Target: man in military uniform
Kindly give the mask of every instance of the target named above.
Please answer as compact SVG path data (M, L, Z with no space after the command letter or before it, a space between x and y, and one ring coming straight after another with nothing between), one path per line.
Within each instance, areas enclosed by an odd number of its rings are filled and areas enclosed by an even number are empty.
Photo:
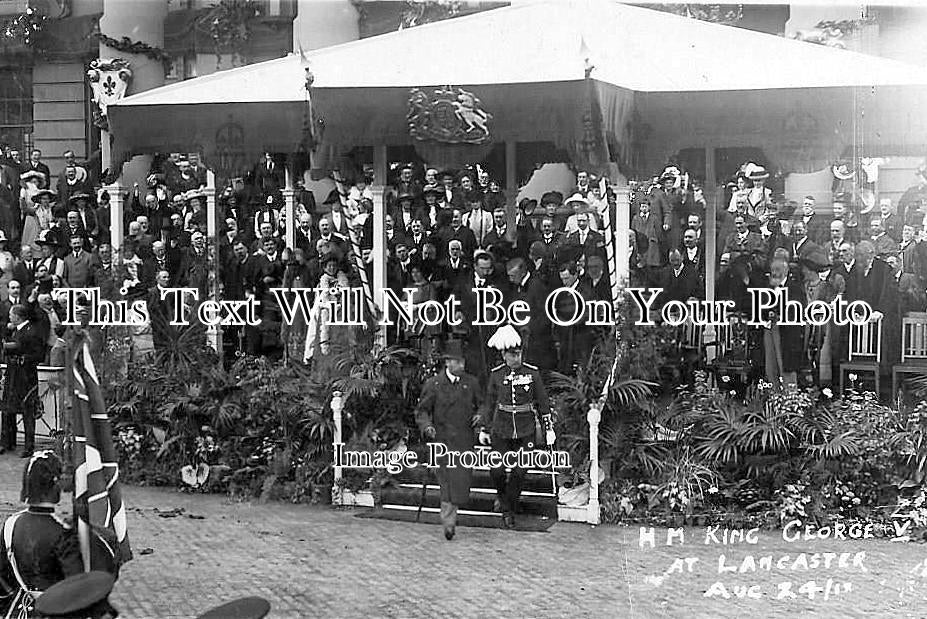
M77 538L70 527L56 516L55 509L61 498L60 478L62 474L62 463L52 450L35 452L24 469L21 499L29 508L12 515L4 522L0 539L0 582L11 597L6 603L12 602L15 608L27 604L41 592L69 576L82 572L84 568Z
M444 371L426 381L415 414L415 418L426 440L444 444L448 451L472 451L474 438L473 421L479 410L480 400L480 389L476 378L464 372L465 362L460 341L449 341L444 354L445 364ZM458 507L468 503L472 470L461 466L449 467L445 461L436 472L440 486L441 498L441 516L445 538L449 541L454 537Z
M502 454L509 451L532 450L536 445L536 420L546 432L546 443L552 446L556 438L553 428L548 396L537 367L522 362L521 337L512 326L507 325L500 328L489 341L489 346L502 352L504 363L492 369L488 383L488 393L481 411L479 442ZM519 467L512 468L508 476L504 467L500 466L490 470L491 479L497 491L503 514L503 526L510 529L515 527L514 515L526 470Z

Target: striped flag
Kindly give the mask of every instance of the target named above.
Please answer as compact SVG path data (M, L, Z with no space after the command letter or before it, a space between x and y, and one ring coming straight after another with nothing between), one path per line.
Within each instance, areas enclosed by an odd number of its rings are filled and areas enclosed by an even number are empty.
M78 534L85 570L110 569L101 562L108 558L99 556L100 545L119 565L132 558L127 532L127 520L119 483L118 462L112 432L99 382L91 356L89 340L85 336L77 340L71 360L74 384L73 428L74 436L74 512L77 519Z

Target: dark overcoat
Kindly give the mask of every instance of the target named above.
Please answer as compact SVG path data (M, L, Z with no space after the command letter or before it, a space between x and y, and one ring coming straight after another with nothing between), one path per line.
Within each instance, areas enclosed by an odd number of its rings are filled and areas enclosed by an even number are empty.
M475 443L472 421L479 410L481 399L481 391L475 377L465 373L460 376L458 381L452 383L443 369L438 375L427 380L423 388L420 400L415 412L416 423L423 432L429 426L436 428L433 442L445 444L448 451L473 451ZM458 466L454 468L443 466L436 470L441 489L441 500L459 505L465 505L469 499L472 471L468 468Z

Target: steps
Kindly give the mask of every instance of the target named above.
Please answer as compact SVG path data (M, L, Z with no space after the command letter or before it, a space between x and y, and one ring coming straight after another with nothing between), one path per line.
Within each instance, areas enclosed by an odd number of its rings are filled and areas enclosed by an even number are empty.
M387 511L417 512L421 503L423 513L440 513L440 490L434 469L420 468L406 470L394 476L395 483L381 490L381 509ZM552 471L529 470L525 477L517 510L519 514L557 520L557 474ZM463 516L477 516L498 519L501 525L501 512L495 510L497 493L492 484L488 468L474 468L472 477L470 496L466 505L459 506L459 514ZM422 495L423 483L425 487L424 500ZM488 449L480 446L474 449Z

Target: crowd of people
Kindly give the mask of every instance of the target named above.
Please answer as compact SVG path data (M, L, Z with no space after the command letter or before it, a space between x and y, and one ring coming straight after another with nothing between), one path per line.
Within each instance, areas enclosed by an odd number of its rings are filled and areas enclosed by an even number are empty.
M166 324L172 303L161 298L163 288L195 287L203 300L214 290L228 300L260 299L259 326L224 329L228 353L279 355L295 339L294 354L303 359L328 352L333 333L323 324L305 321L286 326L272 288L361 286L360 262L373 276L373 180L368 167L339 182L321 204L298 182L292 247L285 247L284 166L269 153L243 178L232 179L217 197L218 240L210 247L205 204L206 168L182 155L155 158L144 186L135 185L125 197L122 253L115 261L111 247L111 197L96 184L92 172L68 151L63 172L54 180L38 149L24 162L7 148L0 163L0 313L23 304L44 346L43 361L54 363L63 352L62 308L50 292L59 287L99 287L103 299L146 299L154 324ZM568 328L554 324L542 309L549 293L562 286L575 288L585 300L611 301L604 225L614 215L615 197L607 181L578 170L574 187L515 200L488 171L478 166L444 171L416 164L394 166L386 193L387 286L399 295L411 288L413 305L455 297L461 303L455 324L432 326L421 320L389 328L388 341L437 353L453 340L463 341L469 370L484 382L495 359L486 347L492 328L475 326L476 297L472 288L497 288L504 304L523 299L532 310L530 323L520 329L526 361L542 369L569 373L584 363L603 332L580 321ZM882 321L885 367L898 360L901 316L927 310L927 245L923 244L927 172L920 168L917 183L895 204L885 198L870 213L853 194L834 194L831 215L808 195L801 204L785 200L768 185L769 172L752 161L743 165L729 186L715 221L716 296L748 310L750 287L783 286L801 303L843 297L868 301ZM658 176L631 184L630 285L664 288L657 303L706 297L706 199L701 182L679 166L669 166ZM839 330L780 328L756 333L749 353L770 380L793 380L798 372L812 368L816 382L836 381L835 368L847 355L847 334ZM563 316L573 315L573 298L562 294L554 311ZM166 346L170 328L153 332L154 348Z
M874 329L881 329L881 373L888 374L900 358L903 317L927 311L927 245L924 241L927 198L927 166L919 167L915 184L895 203L887 197L868 208L853 192L838 192L833 197L832 208L819 208L813 196L806 196L801 204L783 199L766 185L769 175L765 168L748 161L728 187L728 198L716 213L716 299L732 301L738 313L750 315L750 288L786 288L789 298L806 306L813 301L832 302L839 294L847 301L864 300L873 310ZM658 303L705 298L706 256L705 199L697 182L687 189L679 169L668 168L657 181L658 187L634 199L632 271L632 284L664 288ZM746 335L743 349L729 352L750 359L755 370L773 384L798 382L800 377L826 388L839 382L839 364L848 360L850 331L832 324L822 326L777 326L772 314L772 328L757 327Z

